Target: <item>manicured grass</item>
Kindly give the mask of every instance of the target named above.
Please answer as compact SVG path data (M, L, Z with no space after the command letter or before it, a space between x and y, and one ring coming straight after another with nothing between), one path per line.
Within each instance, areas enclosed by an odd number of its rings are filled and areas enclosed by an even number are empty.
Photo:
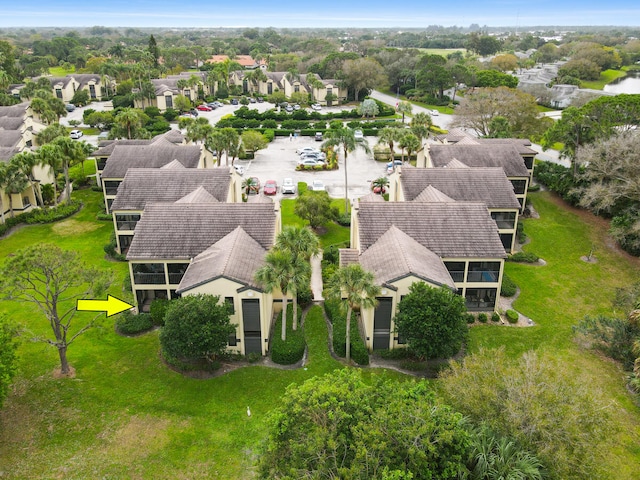
M583 88L594 89L598 90L602 90L606 84L610 83L618 78L625 76L626 72L624 70L615 70L609 69L601 72L599 80L593 81L582 81L580 87Z
M71 64L71 69L66 69L60 66L55 67L51 67L49 68L49 72L52 76L57 77L63 77L67 75L67 74L74 73L75 71L75 66Z
M509 354L515 356L532 349L550 351L558 358L575 366L576 370L586 375L616 404L615 412L623 428L620 435L612 435L611 472L617 472L615 478L634 478L640 466L640 452L637 447L640 441L640 411L624 387L624 375L619 366L579 347L573 340L572 328L586 315L613 314L611 301L615 288L626 286L640 278L640 263L637 258L631 258L611 249L612 242L602 221L589 215L578 216L563 206L548 192L529 194L540 219L525 219L525 230L532 241L523 250L535 253L548 263L544 266L506 262L505 271L519 286L522 292L514 304L515 309L534 320L536 327L514 328L487 325L471 328L470 349L505 347ZM598 263L585 263L580 257L588 255L593 245Z
M323 249L331 245L350 241L350 228L341 226L334 222L330 222L323 226L321 233L318 234ZM296 199L282 199L281 204L282 225L305 226L309 223L296 215L294 211ZM337 207L340 212L344 212L344 199L332 199L331 203L332 207Z

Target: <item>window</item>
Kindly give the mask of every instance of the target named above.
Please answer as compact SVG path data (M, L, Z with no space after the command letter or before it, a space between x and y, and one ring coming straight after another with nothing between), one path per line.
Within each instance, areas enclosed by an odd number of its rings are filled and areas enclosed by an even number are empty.
M169 278L169 284L179 284L183 277L190 263L168 263L167 266Z
M107 160L106 158L101 158L97 160L97 170L101 171L105 168Z
M499 229L513 229L515 226L516 212L492 212L491 215L492 218L496 223Z
M469 262L469 269L467 277L467 282L497 282L499 277L500 267L500 262Z
M229 335L228 344L230 346L237 346L238 341L236 335L235 331L234 333L233 333Z
M191 93L190 89L185 89L184 92L184 96L190 99L191 99Z
M57 98L62 99L62 90L60 88L56 88L55 90L56 96Z
M133 235L119 235L118 238L120 246L121 253L125 251L130 245L132 241L133 237Z
M166 108L173 108L173 97L169 95L167 96L165 96L165 102Z
M509 253L511 252L513 236L513 234L509 233L511 234L500 234L500 239L506 252Z
M294 92L300 92L300 86L301 85L298 84L294 85Z
M130 231L134 230L137 223L140 219L140 214L116 214L116 224L118 230L123 230Z
M518 195L524 194L526 191L526 187L527 181L525 180L511 180L511 182L513 186L515 194Z
M534 159L534 157L524 157L524 162L527 169L529 170L533 169Z
M272 82L269 82L267 85L267 94L269 94L269 95L273 93L273 86Z
M465 266L465 262L444 262L444 264L452 278L454 282L463 282L464 280Z
M165 284L164 264L160 263L132 263L132 268L134 276L134 282L137 284Z
M91 84L93 85L89 85L89 92L91 100L96 98L96 92L95 85Z
M243 93L247 93L248 91L248 80L244 78L242 86L243 90Z
M466 296L465 301L467 309L471 311L489 311L494 309L496 301L496 289L474 289L468 288L466 291Z
M120 181L104 181L105 191L106 195L115 195L117 194L117 190L120 183Z
M234 298L232 297L225 297L225 302L230 308L230 314L235 314Z

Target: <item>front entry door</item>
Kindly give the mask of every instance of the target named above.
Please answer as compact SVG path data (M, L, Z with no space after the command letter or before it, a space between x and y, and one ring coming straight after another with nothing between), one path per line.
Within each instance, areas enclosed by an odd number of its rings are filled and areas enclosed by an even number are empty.
M373 347L374 350L390 348L391 321L392 307L392 298L384 297L378 297L378 305L375 310L374 317L374 324Z
M262 342L261 333L260 310L259 299L243 299L242 304L244 338L245 345L244 343L245 356L251 353L257 353L262 355Z

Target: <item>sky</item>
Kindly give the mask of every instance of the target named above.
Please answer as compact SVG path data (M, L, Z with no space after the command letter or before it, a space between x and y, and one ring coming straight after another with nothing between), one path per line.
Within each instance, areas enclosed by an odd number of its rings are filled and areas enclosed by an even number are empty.
M457 0L453 2L426 0L406 0L397 3L387 0L350 0L342 2L322 2L279 0L208 1L204 0L113 0L81 3L77 0L22 0L9 4L9 0L0 0L0 27L85 27L96 26L119 27L168 27L183 28L248 27L300 28L357 27L370 28L383 27L418 28L433 25L469 27L469 25L522 27L527 26L640 26L640 3L636 0Z

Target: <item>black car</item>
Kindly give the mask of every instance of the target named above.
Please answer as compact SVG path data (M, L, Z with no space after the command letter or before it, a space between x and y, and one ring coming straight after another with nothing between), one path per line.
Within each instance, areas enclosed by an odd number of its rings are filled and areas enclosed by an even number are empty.
M238 105L239 103L237 99L231 99L230 103L233 105Z
M257 99L256 99L258 103L263 103L264 99L261 97L257 97Z
M196 117L199 115L197 110L195 109L191 109L189 113Z

